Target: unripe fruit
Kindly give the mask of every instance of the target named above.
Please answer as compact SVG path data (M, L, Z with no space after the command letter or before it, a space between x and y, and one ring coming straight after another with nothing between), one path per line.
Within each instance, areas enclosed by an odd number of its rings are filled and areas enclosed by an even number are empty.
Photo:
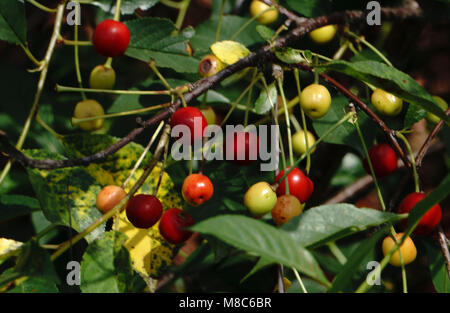
M300 104L306 115L313 119L316 119L322 117L327 114L331 104L331 96L328 90L325 86L318 84L312 84L308 86L301 92L299 100Z
M79 119L92 117L101 116L105 114L102 106L96 101L91 99L88 99L77 103L74 112L74 117ZM78 124L80 128L86 131L93 131L98 129L102 127L104 123L104 119L98 119L90 121L82 122Z
M446 101L440 97L438 96L433 96L434 100L435 100L439 107L445 111L448 109L448 105ZM432 124L437 124L441 119L437 116L427 111L426 116L427 121L431 123Z
M376 177L379 178L386 176L394 172L397 168L397 156L395 152L389 145L384 143L380 143L371 147L368 152L372 165ZM363 159L363 165L367 173L370 175L371 173L369 165L367 159Z
M267 11L255 19L258 21L258 22L265 25L270 24L276 21L278 17L278 10L274 8L275 9L269 10ZM264 11L270 8L271 7L262 2L257 0L253 0L250 5L250 13L252 17L254 17Z
M422 217L414 230L414 234L420 235L424 235L430 233L439 223L442 217L442 212L441 208L439 204L436 204L428 210ZM402 201L399 206L398 214L402 214L405 213L409 213L415 205L426 197L425 193L421 192L414 192L407 195ZM406 228L407 226L407 219L403 219L402 222L403 227Z
M96 207L104 214L113 209L126 195L126 193L120 186L110 185L103 188L97 196L96 203Z
M304 206L300 202L295 196L291 195L283 195L278 197L277 201L272 211L272 217L276 225L282 225L284 224L294 217L301 214Z
M159 231L163 238L170 243L175 244L179 244L184 242L188 240L191 236L192 232L184 229L191 226L195 223L194 222L193 218L187 213L177 208L171 208L164 213L161 218L159 225Z
M336 26L334 25L328 25L316 29L310 32L309 35L310 37L315 43L320 44L324 44L332 40L334 37L336 33Z
M306 135L303 130L300 130L293 135L292 138L293 149L296 154L299 155L306 153L307 149L306 140L306 136L308 140L308 147L311 147L315 142L315 138L313 134L307 130ZM309 152L312 153L315 151L316 147L315 147Z
M277 201L277 197L271 186L266 182L258 182L250 187L247 191L244 196L244 204L253 216L262 216L266 214L272 210L275 205Z
M289 194L295 196L302 204L309 200L314 189L314 185L312 181L298 168L294 168L287 176L289 187ZM276 191L277 195L281 196L286 194L286 179L280 179L284 176L285 170L282 170L275 178L275 183L280 183ZM286 169L289 170L289 168Z
M170 124L172 128L173 128L179 125L184 125L188 127L190 131L191 143L192 143L203 138L203 133L208 124L206 119L200 110L194 107L184 107L177 110L173 115ZM175 138L179 140L179 137Z
M246 166L251 164L257 160L259 149L259 138L255 132L234 132L233 135L227 135L226 140L224 147L224 154L227 160L231 157L227 156L227 151L233 149L233 156L231 162L237 165L242 166Z
M111 89L113 88L115 84L116 76L114 69L110 67L107 67L103 65L98 65L91 71L90 78L90 87L94 89Z
M126 214L128 219L134 226L138 228L142 228L146 229L151 227L156 224L161 217L163 210L162 205L158 198L152 195L139 194L131 198L128 202L126 208Z
M207 122L207 125L215 125L216 123L216 114L214 110L211 106L207 106L199 109L201 111L205 118Z
M220 71L226 67L226 65L214 55L212 54L205 56L200 62L198 68L198 72L201 77L209 77L216 74L216 73Z
M408 236L400 247L400 251L403 259L404 265L406 265L413 262L417 255L417 250L412 239ZM385 257L395 245L394 239L388 236L383 239L382 245L382 250ZM389 263L394 266L399 267L401 266L401 260L399 251L398 250L390 257ZM397 233L395 236L395 240L398 242L403 235L403 233Z
M402 110L403 104L403 100L390 93L378 88L373 92L371 97L371 101L377 111L383 115L388 116L395 116L399 114Z
M108 19L104 21L97 25L94 33L93 42L94 47L97 52L101 55L107 57L117 57L123 55L127 49L130 41L130 32L127 26L121 22Z
M206 176L202 174L192 174L187 176L184 181L182 187L182 195L185 201L194 206L198 206L209 200L213 196L214 190L213 184L210 179Z

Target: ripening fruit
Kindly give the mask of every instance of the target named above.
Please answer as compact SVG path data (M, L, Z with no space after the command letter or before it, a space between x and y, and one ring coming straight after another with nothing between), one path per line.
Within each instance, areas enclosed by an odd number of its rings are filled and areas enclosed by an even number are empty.
M114 185L110 185L103 188L97 196L96 203L96 207L104 214L112 209L126 196L126 192L121 187Z
M230 158L227 154L228 149L233 149L233 153L231 161L235 164L241 166L247 166L255 162L258 156L259 150L259 138L255 132L248 132L245 131L241 132L233 132L233 135L226 135L226 142L224 146L224 154L226 159L229 160Z
M316 119L322 117L327 114L331 104L331 96L328 90L325 86L318 84L312 84L304 88L302 92L301 91L299 102L306 115L313 119Z
M98 65L91 71L90 76L90 87L94 89L111 89L113 88L115 84L116 76L114 69L110 67L107 67L103 65Z
M324 44L332 40L334 37L336 33L336 26L334 25L328 25L316 29L310 32L309 35L310 37L315 43L320 44Z
M173 128L179 125L184 125L188 127L190 132L191 139L191 143L192 143L203 138L203 133L208 124L206 119L200 110L194 107L184 107L177 110L172 116L170 124L172 128ZM179 140L179 137L175 138Z
M77 104L74 111L74 117L79 119L92 117L101 116L105 114L102 106L96 101L91 99L87 99L79 102ZM101 128L104 123L104 119L96 119L91 121L82 122L78 124L80 128L86 131L93 131Z
M292 143L294 152L298 155L301 155L307 152L306 138L307 136L308 143L308 147L311 147L315 142L315 138L313 134L311 132L307 131L305 136L305 131L301 130L297 132L292 136ZM315 147L309 152L312 153L315 151L316 147Z
M213 196L214 190L213 184L210 179L206 176L202 174L192 174L187 176L184 181L182 187L182 195L185 201L194 206L198 206L209 200Z
M152 195L138 194L130 199L127 204L126 209L126 214L128 219L135 227L140 228L146 229L151 227L156 224L161 217L163 210L162 205L158 198Z
M397 156L394 150L389 145L384 143L380 143L373 146L369 149L368 153L371 161L375 176L379 178L386 176L394 172L397 168ZM363 159L363 165L367 173L371 175L370 168L367 159Z
M184 229L191 226L195 223L194 222L193 218L187 213L177 208L171 208L166 211L162 216L159 225L159 231L163 238L170 243L174 244L178 244L182 243L186 241L191 237L192 233L191 231Z
M417 250L412 239L408 236L400 247L400 251L402 255L404 264L406 265L413 262L417 255ZM395 245L393 238L389 236L386 236L382 243L382 250L385 257ZM401 266L400 254L398 250L390 257L389 263L394 266L399 267ZM403 233L397 233L395 236L395 240L398 241L402 237Z
M283 195L278 197L277 201L272 211L272 217L276 225L282 225L284 224L294 217L301 214L304 206L300 202L295 196L291 195Z
M200 62L198 68L198 72L201 77L209 77L216 74L216 73L220 71L226 67L226 65L213 54L212 54L205 56Z
M265 25L270 24L276 21L279 15L278 10L274 8L275 9L269 10L267 11L255 19L258 21L258 22ZM264 11L270 8L268 5L260 1L256 0L252 0L251 4L250 5L250 13L252 17L254 17Z
M94 47L98 54L107 57L117 57L123 55L127 49L130 41L130 32L127 26L123 23L119 21L108 19L98 24L95 30L93 38L93 43Z
M428 210L422 217L413 232L418 235L424 235L430 233L439 223L442 217L442 212L441 208L439 204L436 204ZM402 214L405 213L409 213L415 205L426 197L425 193L421 192L414 192L407 195L402 201L399 206L398 214ZM407 219L403 219L402 222L403 227L407 228Z
M314 189L314 185L312 181L298 168L294 168L287 176L289 187L289 194L295 196L303 204L307 202L311 196ZM275 183L279 183L276 193L279 197L286 194L286 179L280 179L284 176L285 170L282 170L275 178ZM289 171L289 168L285 169Z
M216 123L216 114L214 110L211 106L207 106L199 109L204 116L207 122L207 125L215 125Z
M270 185L266 182L258 182L250 187L247 191L244 196L244 204L253 216L262 216L266 214L272 210L275 205L277 201L277 196Z
M402 110L403 104L403 100L390 93L378 88L373 92L371 97L371 101L377 111L381 114L387 116L395 116L399 114Z
M434 99L438 106L445 111L448 109L448 105L446 101L440 97L438 96L433 96ZM437 124L441 119L437 116L429 112L427 112L426 115L426 119L432 124Z

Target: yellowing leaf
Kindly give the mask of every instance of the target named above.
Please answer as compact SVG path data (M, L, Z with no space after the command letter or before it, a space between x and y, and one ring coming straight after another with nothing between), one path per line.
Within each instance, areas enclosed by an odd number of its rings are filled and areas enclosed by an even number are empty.
M0 238L0 256L4 255L21 247L23 244L24 243L20 242L10 239L4 238Z
M217 42L211 45L211 49L215 56L221 60L224 64L230 65L247 56L250 52L245 46L238 42L227 40L223 41Z

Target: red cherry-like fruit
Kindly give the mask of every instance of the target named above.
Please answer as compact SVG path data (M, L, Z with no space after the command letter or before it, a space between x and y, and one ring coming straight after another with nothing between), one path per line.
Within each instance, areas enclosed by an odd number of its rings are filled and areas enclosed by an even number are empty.
M255 132L234 132L233 135L226 136L226 142L224 148L224 154L227 159L229 158L226 151L233 148L233 154L231 162L237 165L242 166L246 166L251 164L255 161L258 156L259 146L259 138Z
M397 169L397 156L395 152L389 145L384 143L380 143L371 147L368 152L372 165L376 178L380 178L389 175ZM363 165L367 173L371 174L370 168L367 159L363 159Z
M185 201L194 206L198 206L209 200L213 196L214 190L213 184L210 179L206 176L202 174L192 174L187 176L184 181L182 187L182 195Z
M108 19L98 24L95 30L93 38L93 44L95 49L100 55L108 57L117 57L123 55L127 49L130 41L130 32L127 26L121 22Z
M162 205L158 198L152 195L139 194L131 198L128 202L126 208L126 214L128 219L134 226L138 228L142 228L146 229L151 227L156 224L161 217L163 210Z
M172 116L170 124L172 128L179 125L184 125L188 127L190 132L191 138L191 143L192 143L203 138L203 133L208 124L206 119L200 110L194 107L184 107L177 110ZM182 136L180 136L175 139L178 139Z
M419 223L413 232L418 235L424 235L430 233L439 223L441 219L442 215L441 208L439 204L435 204L432 208L427 211L420 220ZM426 197L425 193L421 192L414 192L409 194L401 201L398 212L400 214L409 213L415 205ZM401 221L403 227L407 228L407 218Z
M289 185L289 194L295 196L302 204L309 200L314 189L314 185L312 181L298 168L294 168L287 176L288 181ZM286 194L286 180L284 179L280 181L280 179L284 176L285 170L282 170L275 178L275 183L280 183L276 191L278 197ZM289 170L289 168L286 169Z
M186 228L193 225L194 221L192 217L187 213L177 208L171 208L164 213L159 224L159 230L164 239L170 243L175 244L179 244L184 242L188 240L191 236L192 232L185 229Z

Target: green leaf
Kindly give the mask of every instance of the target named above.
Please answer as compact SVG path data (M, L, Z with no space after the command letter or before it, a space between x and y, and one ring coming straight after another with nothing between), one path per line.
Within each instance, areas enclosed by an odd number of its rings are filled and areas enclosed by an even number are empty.
M294 64L306 61L304 57L303 58L302 53L300 50L289 48L291 47L287 47L283 48L278 48L275 52L276 57L283 62L289 64Z
M96 207L96 196L99 192L101 187L97 181L82 167L67 168L51 170L44 170L28 168L27 170L30 181L41 205L44 215L49 221L63 225L70 226L78 232L81 232L91 224L101 217L101 213ZM26 155L38 159L62 159L61 155L41 150L25 150ZM104 232L104 225L97 228L85 237L88 242L93 240Z
M24 276L43 279L50 283L59 284L59 279L55 271L53 264L47 251L40 247L36 241L32 240L23 245L15 267L14 266L14 271Z
M131 289L131 283L133 276L133 272L128 251L123 245L128 238L124 235L118 232L108 231L89 245L84 254L81 264L81 284L80 289L85 293L111 293L126 292Z
M408 226L404 233L410 234L413 228L415 228L418 224L423 215L433 206L438 203L444 200L450 193L450 174L447 175L437 188L434 189L431 193L427 195L427 197L420 201L413 207L408 216Z
M278 93L275 81L268 86L268 94L265 88L261 90L260 94L255 103L255 110L257 114L264 114L271 110L272 106L276 106L277 105L277 101Z
M122 0L120 9L122 14L133 14L136 9L140 9L144 11L151 8L159 2L159 0ZM91 0L91 4L99 7L103 10L112 14L114 14L116 10L116 6L115 5L116 1L106 0Z
M401 219L399 215L388 212L382 212L377 210L366 208L358 208L351 204L343 203L339 204L324 205L311 208L282 226L281 229L285 231L299 244L305 247L317 247L331 241L333 241L387 222L395 222Z
M199 61L187 54L186 50L188 41L194 34L193 28L186 28L178 35L172 36L172 32L176 30L175 25L170 20L157 18L143 18L124 22L129 27L131 34L130 44L126 52L126 55L140 60L144 62L149 62L152 58L158 67L170 68L178 72L185 73L196 73L198 68Z
M24 5L23 3L16 0L0 0L0 39L8 42L14 44L21 44L25 45L26 41L26 19Z
M0 210L0 221L4 221L20 216L26 215L32 212L40 209L39 201L35 198L23 195L12 195L0 194L0 203L3 207Z
M264 25L258 25L257 27L256 25L256 30L261 37L265 40L270 42L275 33L272 29Z
M320 268L309 251L305 249L286 234L278 229L265 223L246 216L238 215L221 215L206 220L194 225L191 229L199 233L212 235L225 242L235 247L260 256L275 263L280 263L290 267L294 267L306 275L317 280L326 285L329 284Z
M8 293L58 293L59 291L55 283L50 282L45 279L41 278L38 278L32 277L27 279L23 282L19 284L19 285L8 291Z
M409 104L409 105L404 121L404 128L408 128L412 126L415 123L419 121L425 117L426 115L426 111L418 106L413 104Z
M331 0L286 0L287 4L296 12L307 17L314 17L324 15L331 10Z
M321 118L313 120L313 127L319 137L325 133L344 116L349 103L348 99L342 96L332 97L332 103L327 114ZM354 125L348 122L342 124L324 139L324 141L329 143L346 145L360 152L361 155L364 155L364 151ZM371 119L365 114L358 114L358 121L366 142L372 142L376 135L377 129Z
M358 247L348 258L344 266L335 278L334 278L332 287L327 292L335 292L344 291L347 286L351 283L354 275L359 269L361 264L365 259L367 255L371 250L375 249L376 245L383 236L387 234L389 228L386 226L375 234L361 242Z
M450 279L442 252L439 247L424 240L424 244L426 248L426 252L427 256L429 269L434 286L437 292L442 293L450 293Z
M412 78L408 75L398 70L383 63L372 61L363 61L350 63L345 61L333 61L321 66L326 69L343 73L359 80L364 81L393 94L438 116L449 124L450 119L440 107L436 103L432 96Z
M241 283L248 279L249 277L253 275L257 272L268 266L272 264L274 264L274 262L270 260L263 257L261 257L255 265L247 275L242 278Z

